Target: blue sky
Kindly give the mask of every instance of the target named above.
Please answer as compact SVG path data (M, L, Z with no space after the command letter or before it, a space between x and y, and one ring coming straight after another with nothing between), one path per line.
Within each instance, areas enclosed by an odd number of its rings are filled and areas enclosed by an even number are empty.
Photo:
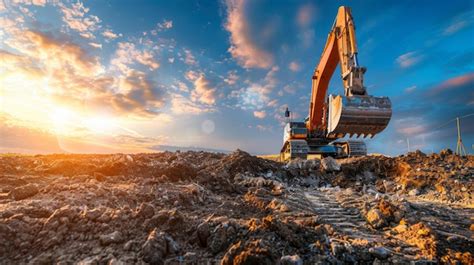
M0 1L0 23L5 26L0 30L0 110L3 114L1 132L4 139L0 144L3 151L47 152L51 151L84 152L146 151L155 145L197 146L228 150L239 148L255 153L278 153L282 143L283 112L287 105L301 121L307 116L312 72L317 63L339 5L350 5L355 20L360 64L368 68L364 81L370 95L391 97L393 107L393 117L387 129L367 142L370 152L393 155L406 152L408 137L411 148L431 152L446 147L455 148L456 136L454 117L474 114L474 1L452 1L448 4L436 1L135 1ZM57 139L57 147L38 147L31 151L22 139L14 136L27 129L33 143L36 131ZM463 140L469 152L474 142L474 115L462 118ZM337 69L330 85L329 94L344 93Z

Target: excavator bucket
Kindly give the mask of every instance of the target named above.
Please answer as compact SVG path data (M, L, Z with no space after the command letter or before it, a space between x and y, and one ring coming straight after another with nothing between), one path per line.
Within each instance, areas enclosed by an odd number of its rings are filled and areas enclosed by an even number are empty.
M391 118L392 112L391 103L388 97L360 96L354 96L346 97L338 95L337 96L329 95L328 137L343 137L347 134L354 136L372 137L386 128Z

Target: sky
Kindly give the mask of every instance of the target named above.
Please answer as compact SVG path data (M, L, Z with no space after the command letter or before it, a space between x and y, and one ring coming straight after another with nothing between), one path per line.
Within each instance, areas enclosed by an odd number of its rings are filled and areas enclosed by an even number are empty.
M160 145L187 147L191 146L230 151L239 148L254 154L278 153L282 144L285 108L289 107L295 119L303 120L308 114L312 72L317 64L339 5L351 6L356 28L360 65L367 67L365 85L370 95L390 97L393 107L393 115L389 125L383 132L366 141L370 153L399 154L416 149L429 153L448 147L455 150L457 135L454 118L460 116L463 141L467 151L473 153L474 133L474 95L474 1L451 1L447 4L441 1L272 1L268 0L168 1L80 1L0 0L0 152L41 153L71 152L78 153L152 152ZM328 94L344 94L338 68L330 83Z

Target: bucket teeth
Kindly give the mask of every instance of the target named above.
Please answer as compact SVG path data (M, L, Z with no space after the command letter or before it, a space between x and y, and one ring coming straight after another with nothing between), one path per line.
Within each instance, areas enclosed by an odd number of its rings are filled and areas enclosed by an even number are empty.
M358 138L362 136L364 138L368 136L371 138L385 129L391 118L392 112L390 100L386 97L360 96L342 97L344 96L335 96L329 95L328 134L337 134L341 133L348 134L352 137L354 134Z

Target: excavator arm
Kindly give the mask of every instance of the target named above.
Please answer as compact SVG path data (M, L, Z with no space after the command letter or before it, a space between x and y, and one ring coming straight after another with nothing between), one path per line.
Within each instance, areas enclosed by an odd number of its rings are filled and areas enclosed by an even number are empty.
M312 92L309 110L309 118L306 124L307 129L315 136L338 138L348 134L364 135L372 137L386 127L391 117L391 103L387 97L373 97L368 95L363 83L363 78L366 68L359 66L354 22L349 7L341 6L327 39L327 41L319 62L312 76ZM327 99L327 94L328 85L338 63L340 65L341 75L345 97L338 96Z

